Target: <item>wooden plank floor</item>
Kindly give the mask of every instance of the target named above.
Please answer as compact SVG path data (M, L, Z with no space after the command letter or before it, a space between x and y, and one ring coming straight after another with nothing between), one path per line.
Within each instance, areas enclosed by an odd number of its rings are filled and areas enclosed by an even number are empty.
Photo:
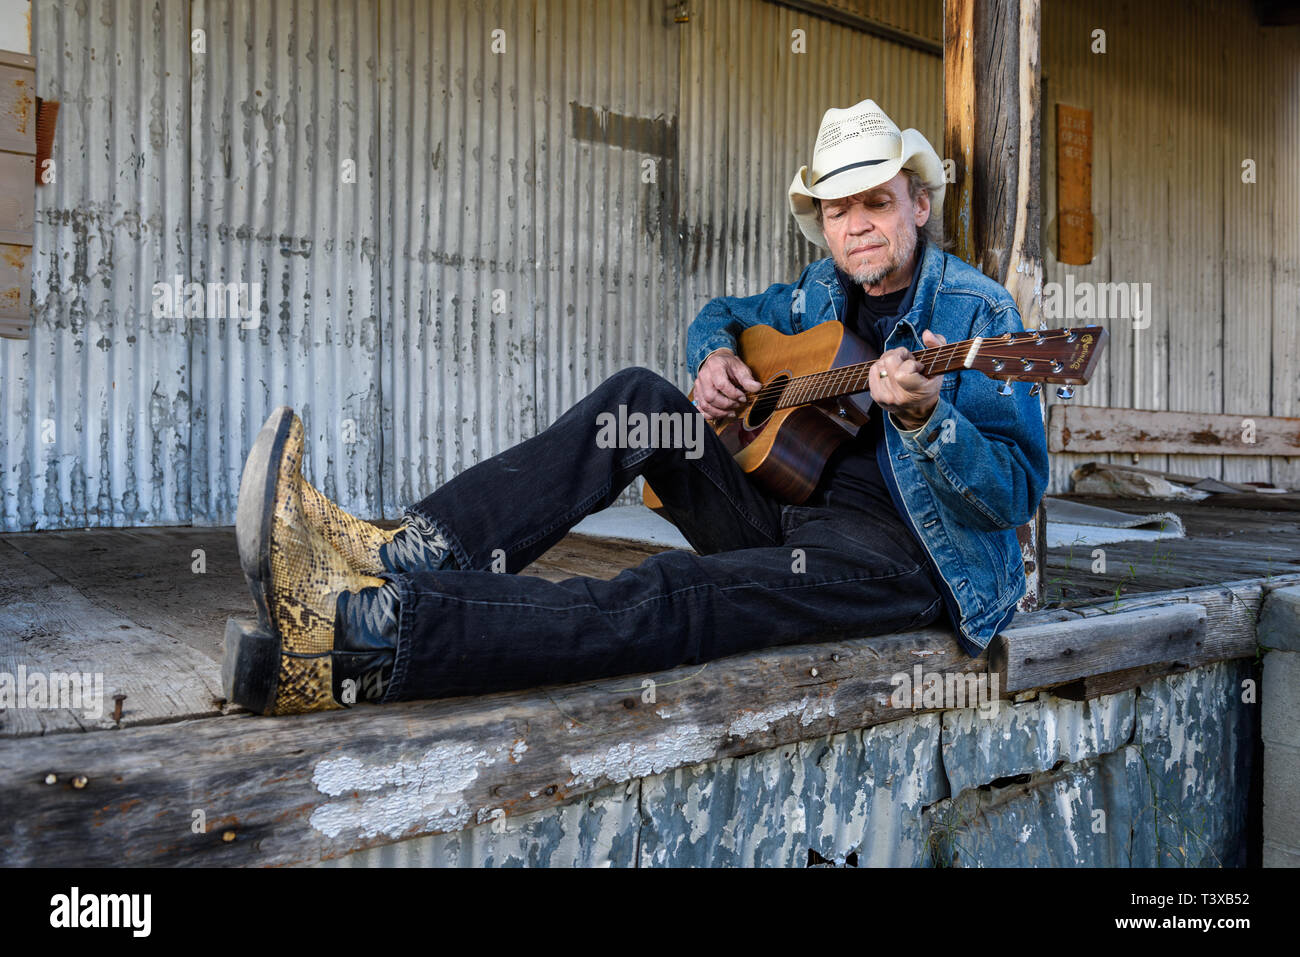
M22 709L0 712L0 737L156 723L226 713L220 686L221 643L227 617L252 615L252 605L237 560L233 527L177 527L0 534L0 672L15 674L22 664L30 670L103 672L109 712L115 692L126 694L121 721L69 711ZM1186 525L1187 539L1105 544L1106 570L1095 572L1092 547L1049 549L1046 590L1049 605L1082 604L1104 598L1300 572L1300 512L1226 508L1214 504L1078 499L1131 512L1176 511ZM578 574L609 579L662 547L570 535L523 573L558 580Z
M1277 510L1223 507L1220 495L1195 503L1068 496L1064 498L1140 515L1171 511L1182 519L1186 535L1183 539L1118 542L1098 546L1058 547L1047 550L1044 604L1066 607L1117 595L1122 596L1253 578L1267 578L1300 572L1300 512L1286 506ZM1105 550L1105 570L1093 571L1095 547Z
M228 616L253 617L254 609L239 565L233 527L172 527L24 533L0 535L0 673L17 676L20 670L103 675L104 713L91 718L84 709L0 709L0 738L151 724L227 713L219 679L223 636ZM656 546L570 535L523 573L556 581L576 575L610 578L663 548ZM112 718L113 694L126 694L120 723Z

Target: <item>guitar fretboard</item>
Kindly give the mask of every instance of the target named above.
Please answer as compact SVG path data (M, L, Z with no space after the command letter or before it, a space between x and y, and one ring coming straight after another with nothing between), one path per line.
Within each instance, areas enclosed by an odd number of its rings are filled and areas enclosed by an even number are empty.
M776 405L777 409L788 408L862 392L868 390L871 370L878 360L871 360L822 372L797 377L786 381ZM932 377L964 366L964 360L977 354L981 339L973 339L912 353L913 357L920 363L925 375Z

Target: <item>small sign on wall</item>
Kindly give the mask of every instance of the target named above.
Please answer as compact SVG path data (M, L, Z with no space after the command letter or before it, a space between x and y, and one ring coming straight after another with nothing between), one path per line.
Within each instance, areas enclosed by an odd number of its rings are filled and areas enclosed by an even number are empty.
M34 58L27 54L0 50L0 337L26 338L30 330L30 283L35 206L36 107Z
M1092 206L1092 111L1057 103L1057 187L1058 261L1065 264L1084 265L1091 263L1094 256L1094 236Z

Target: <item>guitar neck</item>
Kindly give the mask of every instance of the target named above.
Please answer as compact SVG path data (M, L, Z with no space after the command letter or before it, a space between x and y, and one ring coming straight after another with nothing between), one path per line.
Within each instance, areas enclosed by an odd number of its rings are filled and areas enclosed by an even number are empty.
M1103 327L1090 326L1081 328L1034 331L989 338L979 337L911 353L925 376L931 378L955 371L976 370L997 379L1075 384L1087 384L1109 335ZM775 408L788 408L868 391L871 371L879 358L786 380Z

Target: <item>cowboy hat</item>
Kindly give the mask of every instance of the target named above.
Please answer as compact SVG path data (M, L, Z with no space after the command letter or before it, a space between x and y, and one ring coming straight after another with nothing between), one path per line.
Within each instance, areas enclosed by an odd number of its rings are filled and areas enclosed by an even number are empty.
M870 98L846 109L828 109L824 115L815 144L811 166L803 166L796 174L789 190L790 207L804 235L813 243L826 248L827 242L817 218L814 200L827 200L851 196L887 182L905 168L917 172L930 189L931 216L940 216L945 187L944 169L941 160L926 138L916 129L901 130Z

